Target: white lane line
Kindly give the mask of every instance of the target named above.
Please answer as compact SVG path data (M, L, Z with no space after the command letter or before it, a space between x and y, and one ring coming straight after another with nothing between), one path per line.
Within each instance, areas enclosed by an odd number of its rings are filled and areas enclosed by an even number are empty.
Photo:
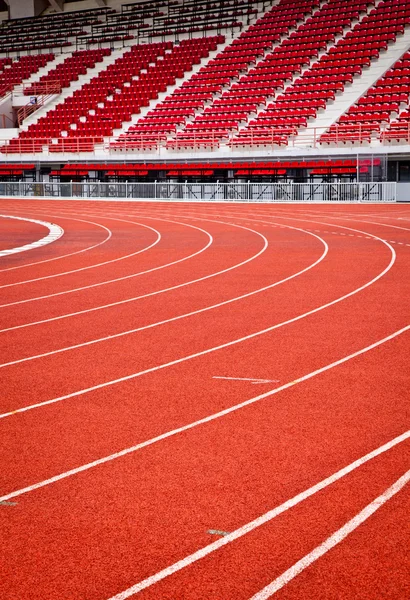
M272 596L313 563L341 542L358 527L362 524L408 483L410 479L410 469L392 485L343 526L312 551L306 555L278 577L271 583L258 593L252 596L251 600L265 600Z
M248 378L234 377L214 376L213 379L223 380L238 381L242 381L249 382L253 384L262 384L273 383L277 383L280 381L278 380L262 379Z
M271 521L278 516L342 478L372 459L387 451L406 440L410 437L410 430L355 461L332 475L261 516L230 533L225 536L195 552L136 584L124 591L110 598L109 600L125 600L131 596L134 595L198 561L250 532ZM251 600L256 600L256 596Z
M146 229L153 231L156 235L155 241L148 246L126 255L99 263L67 271L54 274L8 284L0 285L0 289L12 287L29 283L51 279L96 268L113 263L117 263L123 260L133 257L150 249L160 242L161 238L161 234L157 230L150 226L144 224L111 217L110 220L112 220L134 224Z
M88 224L94 225L105 230L109 234L102 241L96 244L81 249L77 251L43 260L30 263L26 263L2 269L0 269L0 273L32 266L54 261L73 256L74 255L90 251L91 250L106 243L111 237L112 233L108 228L100 224L91 221L58 215L59 216L55 218L61 218L65 220L71 220L81 222Z
M34 301L46 299L89 289L129 279L169 267L179 263L183 262L196 256L207 250L209 246L213 244L213 237L206 231L198 227L185 223L181 223L174 221L168 221L164 219L158 219L154 216L152 220L157 220L166 221L171 223L183 225L187 227L195 229L205 234L208 238L207 244L198 251L185 257L160 266L136 273L121 277L81 287L46 295L26 299L0 305L1 308L28 303Z
M0 214L0 218L10 219L27 222L38 224L48 229L49 233L45 236L35 241L25 245L8 249L0 250L0 258L3 257L39 248L54 242L63 236L64 230L59 225L40 220L25 217L25 218L17 216L11 215Z
M264 244L260 251L246 260L225 269L210 274L206 276L185 282L177 285L162 289L146 294L103 305L98 306L83 310L65 314L50 318L1 329L0 333L42 324L76 316L124 304L171 291L209 279L220 275L240 267L258 258L268 247L268 242L265 236L255 230L235 224L225 223L237 228L252 232L259 236L263 240ZM173 265L182 262L199 254L208 248L214 241L211 235L204 230L195 226L184 223L178 223L196 229L207 234L209 238L208 244L201 250L193 254L168 264L136 274L125 277L127 278L147 273ZM209 219L197 219L194 220L206 221L218 223L223 223L219 221L213 221ZM172 221L152 217L152 219L161 220L172 223Z
M371 280L352 291L336 299L291 319L269 327L254 333L196 353L138 372L99 384L65 395L45 401L22 407L6 413L0 414L0 419L38 408L46 406L82 395L100 389L135 379L146 374L158 371L213 352L244 342L289 324L293 323L336 304L360 292L369 287L379 280L390 270L394 263L396 258L396 254L393 248L385 241L375 236L374 237L388 247L391 253L391 259L388 265L384 270ZM314 267L314 263L304 270L308 270ZM287 279L299 276L301 274L295 274Z
M0 497L0 501L7 501L11 499L55 483L59 481L133 453L144 448L218 419L263 400L311 379L331 369L347 362L389 341L406 332L410 329L410 325L405 327L366 347L292 381L279 387L198 420L164 433L128 448L72 469L26 487L6 494ZM387 445L389 448L396 444L410 437L410 430L395 440Z
M160 326L209 311L247 298L276 287L288 281L297 277L313 268L323 260L327 254L328 250L327 244L320 238L313 234L309 234L318 239L324 244L324 250L321 256L313 263L302 270L274 283L264 287L233 298L186 313L147 325L113 334L66 347L0 364L0 368L6 367L80 348L115 339ZM268 245L267 239L260 234L265 241L264 246L259 253L239 264L228 268L223 271L209 275L199 279L174 286L165 290L161 290L154 292L135 298L128 299L115 304L122 304L142 298L153 296L173 289L177 289L196 282L204 280L234 269L253 260L265 251ZM88 313L97 308L87 310ZM6 331L0 329L0 333Z
M48 319L45 319L11 327L0 330L0 333L50 322L79 315L98 310L112 307L117 305L135 301L147 297L144 295L127 299L119 302L102 305L81 311L69 313ZM253 219L254 222L263 223L268 225L271 224L272 227L291 228L291 227L278 224L272 224L269 222ZM199 218L200 217L185 216L182 214L182 218L201 220L207 220L211 222L220 222L218 221L212 221L212 219ZM177 288L172 287L152 293L152 295L169 291ZM181 285L188 285L202 280L194 280ZM124 216L143 216L139 213L134 214ZM273 216L270 214L260 213L264 216L271 217ZM119 213L110 213L104 212L104 216ZM308 220L301 218L296 220L310 222ZM304 228L299 230L307 232L309 231L309 229ZM213 215L219 217L224 216L217 213ZM277 215L281 218L289 218L284 216ZM193 214L202 214L197 211ZM365 236L368 240L373 238ZM322 230L310 230L319 232ZM341 233L341 235L346 235L348 234ZM148 217L152 219L156 217ZM237 217L242 219L245 217ZM336 227L342 227L340 226L336 225ZM159 214L165 214L164 212ZM344 229L350 229L344 227Z

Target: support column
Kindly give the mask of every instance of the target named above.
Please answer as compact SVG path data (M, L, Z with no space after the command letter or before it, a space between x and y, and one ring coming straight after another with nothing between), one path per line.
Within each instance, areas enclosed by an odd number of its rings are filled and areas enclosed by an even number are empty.
M47 8L50 4L45 0L9 0L9 14L11 19L16 19L28 17L33 17L37 16Z

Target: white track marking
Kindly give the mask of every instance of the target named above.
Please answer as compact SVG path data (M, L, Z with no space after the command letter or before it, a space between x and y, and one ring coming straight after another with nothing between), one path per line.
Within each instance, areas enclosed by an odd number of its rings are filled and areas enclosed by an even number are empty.
M198 230L205 234L208 238L208 242L204 247L192 254L177 260L160 266L136 273L121 277L81 287L46 295L13 302L1 305L0 308L3 308L16 305L28 303L34 301L41 300L85 290L129 279L169 267L179 263L183 262L196 256L208 249L208 247L212 245L213 241L213 237L206 231L198 227L190 225L186 223L181 223L174 221L167 221L169 222L178 224ZM166 221L163 219L158 219L154 216L152 220L157 220Z
M258 258L268 248L268 242L265 236L258 232L243 226L228 223L234 227L246 230L256 234L261 237L264 242L262 249L257 253L249 258L228 268L209 274L209 275L176 285L139 296L128 298L123 300L78 311L50 318L11 327L0 330L0 333L51 322L112 307L150 297L191 285L220 275L240 267ZM198 252L177 261L140 273L126 277L132 277L167 267L182 262L199 254L205 250L213 243L213 239L211 235L200 228L183 223L185 225L206 233L209 236L210 240L206 246ZM164 220L153 216L152 219L159 220ZM199 220L209 220L207 219L196 219ZM94 286L87 286L85 289ZM219 223L219 221L212 221Z
M72 313L69 313L48 319L45 319L11 327L0 330L1 333L18 329L46 323L87 313L102 309L108 308L129 302L132 302L147 297L149 294L126 299L121 301L95 307L81 311L77 311ZM271 225L274 227L287 228L292 228L291 226L287 226L276 224L258 219L252 219L256 222ZM152 293L152 295L169 291L177 288L171 287ZM203 218L181 215L185 218L193 218L197 220L206 220L211 221L213 220ZM181 285L181 286L188 285L202 280L200 279L191 281ZM127 215L125 216L141 216L138 212L137 214ZM299 231L309 232L310 230L304 228ZM108 213L104 212L105 216L119 213ZM299 219L296 220L310 222L308 219ZM213 216L224 216L217 213ZM273 217L269 214L261 216ZM366 236L366 239L372 239L372 238ZM338 228L342 226L334 225ZM285 218L279 215L279 218ZM157 217L148 217L153 219ZM245 217L236 217L242 219ZM348 234L340 234L344 236ZM215 222L220 222L218 221L212 221ZM159 214L164 214L163 212Z
M367 462L406 440L410 437L410 431L407 432L359 459L308 489L254 520L190 555L136 584L124 591L110 598L109 600L125 600L134 595L198 561L210 554L274 519L278 516L342 478ZM399 491L408 480L402 481L402 477L392 489ZM257 596L251 600L261 600L266 596ZM371 504L377 508L381 504L376 504L380 497Z
M96 268L113 263L117 263L123 260L133 257L150 249L160 242L161 238L161 234L155 229L150 226L140 223L132 222L127 220L110 217L110 220L120 221L122 222L134 224L146 229L153 231L157 236L155 241L148 246L137 251L120 257L95 264L67 271L45 276L40 277L17 282L3 285L0 286L0 289L12 287L29 283L51 279Z
M4 495L0 497L0 502L9 500L13 498L47 486L77 474L133 453L144 448L218 419L263 400L311 379L331 369L347 362L381 345L410 330L410 325L407 326L372 344L355 352L279 387L198 420L164 433L128 448L80 466L50 478ZM387 449L410 437L410 430L381 448ZM336 481L337 477L328 483ZM314 491L327 487L323 486Z
M102 245L108 241L111 237L112 233L108 228L100 224L95 223L91 221L58 215L58 217L67 220L72 220L94 225L97 227L101 228L108 232L108 236L98 243L92 246L87 247L80 250L63 255L31 263L26 263L9 267L4 269L0 269L0 273L32 266L54 261L58 260L82 253L89 251L97 247Z
M238 381L242 381L249 382L253 384L261 384L274 383L278 383L279 381L280 380L260 379L250 378L230 377L218 376L214 376L213 379L223 380Z
M39 248L54 242L63 236L64 230L58 225L44 221L30 218L24 218L17 216L0 214L0 218L10 219L38 224L48 229L49 233L45 236L33 242L21 246L3 250L0 250L0 258L3 257Z
M390 487L361 511L320 545L301 559L262 590L252 597L251 600L265 600L272 596L313 563L345 539L351 533L371 516L382 506L405 486L410 481L410 469Z
M300 271L274 283L264 287L213 305L212 305L147 325L113 334L66 347L12 361L6 363L0 364L0 368L22 363L76 349L115 339L160 326L212 310L247 298L276 287L303 274L318 265L327 255L328 249L326 242L314 234L309 234L318 239L324 244L324 250L321 256L312 264ZM190 282L183 283L176 286L120 302L121 304L139 299L157 295L161 293L186 286L209 278L234 269L253 260L263 252L265 251L268 244L267 240L262 236L265 241L264 247L258 254L235 266ZM97 309L88 309L88 313ZM7 330L0 330L1 333ZM20 328L25 326L16 326ZM265 380L260 380L261 383Z
M45 401L22 407L6 413L0 414L0 419L31 410L53 404L85 394L100 389L135 379L146 374L158 371L213 352L241 343L273 331L281 327L298 321L304 318L317 313L350 297L369 287L379 280L390 270L394 263L396 258L396 254L393 247L383 240L374 236L378 240L388 247L391 253L391 259L388 265L384 270L371 280L352 291L336 299L300 315L251 334L199 352L138 372L86 388L55 398Z

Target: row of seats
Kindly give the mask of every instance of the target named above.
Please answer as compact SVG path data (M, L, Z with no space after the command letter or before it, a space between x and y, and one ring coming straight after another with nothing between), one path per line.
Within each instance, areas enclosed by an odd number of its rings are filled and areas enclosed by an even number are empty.
M148 163L126 164L110 163L106 164L102 163L68 163L64 165L60 171L64 173L68 171L84 171L88 173L96 171L100 172L115 171L119 174L128 171L136 173L140 171L152 171L171 170L178 171L190 169L206 169L221 170L244 169L250 170L259 169L279 169L290 170L301 169L332 168L336 169L347 168L355 168L369 165L369 159L337 159L333 160L325 159L314 159L310 160L272 161L255 161L200 162L192 163L189 165L181 162L177 163ZM374 164L380 165L380 159L374 159ZM16 165L7 165L8 169ZM30 169L35 167L30 165Z
M275 96L274 86L278 81L282 88L289 82L316 58L320 51L335 43L335 36L343 32L343 28L340 24L335 28L334 22L340 14L340 6L336 0L329 0L302 24L286 39L244 76L240 78L238 83L222 95L222 101L205 110L206 120L202 115L197 117L192 124L187 124L186 131L205 133L214 128L214 123L221 122L221 105L231 110L231 122L237 119L234 127L225 127L229 132L252 115L245 114L241 107L237 107L237 91L246 90L249 104L252 107L254 97L259 98L263 89L266 96ZM288 124L293 127L307 126L307 120L316 116L317 108L324 105L323 99L313 99L298 104L294 96L291 100L281 96L260 112L257 118L250 121L247 127L241 128L245 137L249 128L258 127L275 127ZM345 22L352 24L353 18L357 18L361 12L356 9L368 6L361 0L346 0L346 11L350 10L351 18L346 17ZM250 87L255 81L259 82L266 81L265 87ZM221 141L224 134L221 129Z
M113 8L106 7L79 11L74 11L52 14L42 17L17 19L4 21L0 25L0 43L2 52L17 52L37 50L46 48L71 46L71 39L85 33L84 28L102 24L109 14L116 13Z
M240 74L253 66L258 58L264 55L265 50L272 49L272 45L296 26L298 21L311 13L314 7L318 5L317 0L308 0L301 2L296 6L292 0L282 0L260 19L220 52L215 58L211 60L171 95L158 105L145 117L137 123L141 127L140 132L147 132L146 127L152 119L160 118L163 114L167 115L169 126L164 125L162 129L163 134L167 135L177 127L186 123L188 117L192 116L192 111L197 111L203 109L206 102L216 99L216 95L222 92L223 86L231 84ZM185 104L188 100L190 112L185 115L184 122L180 118L180 114L171 115L170 110ZM137 130L133 128L128 135L122 137L126 146L133 142L138 143L134 135ZM270 40L265 39L268 33L272 34ZM114 147L119 148L121 144L117 142ZM157 127L156 134L161 132Z
M28 78L35 73L41 68L45 66L48 62L54 60L54 54L42 54L32 56L26 55L16 60L4 59L3 70L0 74L0 96L5 94L13 87L22 83L22 81Z
M140 41L144 38L152 38L156 36L178 35L186 33L192 34L193 32L218 30L222 28L242 29L244 22L249 23L251 18L258 13L258 0L230 0L217 4L212 3L207 0L198 0L191 4L175 2L156 4L152 2L145 2L133 10L124 10L119 14L109 15L106 23L92 27L91 32L84 35L81 39L87 43L103 43L109 41L128 40L135 39Z
M21 150L21 141L31 139L41 147L48 144L51 151L57 151L53 144L49 144L50 138L64 138L64 142L77 138L94 138L98 144L105 137L112 136L114 129L120 129L124 121L128 121L153 99L157 98L159 92L167 90L167 86L175 84L177 77L183 77L186 71L192 69L193 64L208 54L212 48L216 48L217 40L213 38L196 39L186 40L177 45L167 42L134 47L62 103L58 105L26 130L20 133L19 138L11 140L8 146L8 151ZM70 151L70 144L64 143L65 151Z
M396 125L391 129L385 127L391 119L399 114L401 109L408 106L410 90L410 82L404 83L403 78L410 66L410 52L407 51L355 104L351 106L329 130L321 136L321 143L326 144L353 143L371 142L372 137L380 135L382 127L385 131L384 139L400 139L401 134L407 137L407 130L405 135L400 133L395 138L395 127L397 132L404 131Z
M366 11L374 6L374 1L364 2L360 0L347 0L346 6L348 17L343 14L341 32L345 34L338 42L334 43L333 23L339 20L339 3L335 0L331 0L316 14L317 18L308 20L303 27L304 34L310 33L313 38L318 30L317 24L321 24L320 30L324 31L329 24L328 33L331 45L324 54L298 77L262 111L242 129L237 137L233 139L232 145L245 145L258 143L258 135L261 136L262 143L266 143L265 135L270 138L270 130L276 130L277 134L272 138L274 143L278 145L287 145L289 138L296 135L300 127L307 127L309 122L317 117L318 111L325 109L329 101L335 99L336 95L342 91L347 82L353 82L353 76L361 74L363 65L370 65L370 59L366 56L358 57L337 52L337 50L343 40L350 34L352 30L345 31L344 27L356 29L362 25L367 17ZM315 97L306 98L306 88L316 92ZM318 95L324 84L326 84L325 93ZM356 23L357 18L361 18L360 22ZM318 40L316 46L320 46Z
M89 68L94 68L96 64L100 62L107 56L111 55L111 50L107 48L102 49L77 51L67 58L61 63L40 78L39 81L33 84L25 90L25 95L32 95L40 92L48 82L59 82L62 88L69 87L73 81L78 81L81 75L86 74Z

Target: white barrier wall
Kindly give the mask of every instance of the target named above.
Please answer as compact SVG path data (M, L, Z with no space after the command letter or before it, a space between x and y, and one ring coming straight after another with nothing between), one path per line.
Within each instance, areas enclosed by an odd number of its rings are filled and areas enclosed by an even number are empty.
M397 201L404 202L410 202L410 181L409 183L405 182L401 182L397 183Z

